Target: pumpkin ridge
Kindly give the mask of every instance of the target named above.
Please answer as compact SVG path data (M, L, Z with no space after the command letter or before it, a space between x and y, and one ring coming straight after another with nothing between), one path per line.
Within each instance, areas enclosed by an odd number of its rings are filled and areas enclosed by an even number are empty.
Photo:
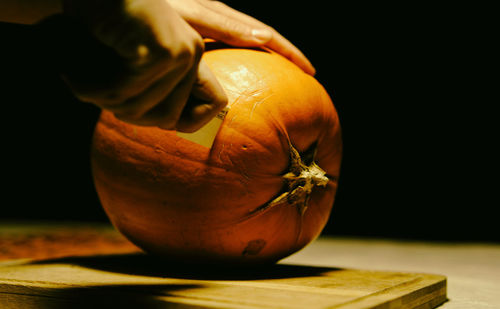
M154 150L156 153L159 149L160 152L168 154L172 156L177 157L179 157L174 154L171 154L163 149L163 147L161 148L157 147L157 145L152 145L143 143L139 140L132 137L126 134L112 125L104 122L101 122L100 126L101 125L106 126L108 130L112 131L116 134L120 135L121 137L126 139L136 144L146 147L146 148ZM190 159L185 159L194 162L202 163L206 164L206 161L202 161Z
M205 161L197 160L191 158L179 156L173 153L168 152L163 149L162 148L161 152L171 157L177 158L177 159L200 164L201 165L206 165L210 168L214 168L222 171L232 173L230 174L241 176L240 172L233 170L229 170L219 165L215 164L211 164L211 162L215 163L215 160L209 160ZM150 145L140 142L140 141L130 137L119 130L118 130L112 126L107 124L101 123L101 124L106 126L109 130L127 140L135 144L146 148L151 149L156 152L159 149L154 145Z
M247 170L244 176L241 170L228 170L223 162L221 158L221 152L228 152L231 150L224 149L228 147L226 146L222 147L217 155L222 164L217 164L217 161L210 158L207 161L197 160L193 158L179 156L173 153L171 153L162 148L159 148L155 145L151 144L146 144L135 138L126 134L116 126L111 123L106 122L102 122L99 124L105 126L109 130L134 143L155 151L160 150L161 152L173 157L190 162L196 163L204 165L228 172L234 175L242 176L248 179L250 177L273 177L277 176L276 174L260 173L250 173L249 174ZM242 135L248 138L257 145L271 153L274 151L261 143L251 136L233 127L225 127L240 135ZM231 166L234 166L234 164L231 160Z
M271 154L272 154L274 158L276 154L276 149L271 149L267 146L261 143L257 140L248 134L246 134L243 132L234 128L230 128L232 131L239 135L246 137L253 143L262 149ZM281 171L278 173L255 173L255 171L251 171L251 172L246 174L248 177L248 175L252 175L254 177L270 176L272 177L281 175ZM234 150L230 150L233 148L232 145L228 146L226 144L222 144L224 145L220 150L218 154L218 156L222 163L222 155L220 154L226 153L230 153ZM230 162L234 164L232 161Z

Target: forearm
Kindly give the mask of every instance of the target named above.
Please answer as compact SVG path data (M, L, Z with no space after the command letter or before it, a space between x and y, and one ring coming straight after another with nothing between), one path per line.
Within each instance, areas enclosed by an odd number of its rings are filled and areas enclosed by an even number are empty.
M0 21L5 22L27 24L33 24L48 16L62 12L62 0L0 0Z

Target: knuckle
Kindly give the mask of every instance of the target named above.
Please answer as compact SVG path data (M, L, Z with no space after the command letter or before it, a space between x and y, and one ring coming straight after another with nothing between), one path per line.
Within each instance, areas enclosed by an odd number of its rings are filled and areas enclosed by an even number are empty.
M168 62L171 57L170 50L166 48L159 45L157 46L153 46L150 44L146 44L142 43L137 45L133 48L134 52L130 58L129 64L129 68L135 72L139 72L146 71L155 66L161 65Z
M241 45L243 40L247 39L252 37L252 28L245 24L237 22L233 20L229 19L224 19L220 21L221 23L221 29L219 33L220 39L229 44L236 45Z
M152 52L150 47L145 44L137 44L133 49L132 65L135 67L142 67L149 66L156 59L154 58L159 57L153 53Z
M197 64L200 60L204 50L204 44L201 38L196 37L184 43L180 49L177 55L177 61L184 64L189 68Z

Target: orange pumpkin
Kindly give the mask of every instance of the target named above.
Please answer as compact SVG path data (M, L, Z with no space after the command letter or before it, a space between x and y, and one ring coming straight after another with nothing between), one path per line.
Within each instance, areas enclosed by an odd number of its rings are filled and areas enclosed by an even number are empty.
M101 202L112 223L130 240L145 251L182 261L247 263L274 262L301 249L317 237L327 222L334 200L339 173L342 146L339 120L333 104L326 91L315 79L281 56L271 51L223 47L205 51L203 58L212 70L228 95L230 109L210 149L177 136L175 132L152 127L140 127L119 121L109 112L103 111L94 133L91 156L94 181Z

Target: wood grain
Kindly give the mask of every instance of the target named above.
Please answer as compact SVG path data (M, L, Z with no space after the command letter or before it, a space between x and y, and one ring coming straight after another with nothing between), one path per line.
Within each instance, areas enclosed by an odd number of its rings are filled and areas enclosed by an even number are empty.
M371 308L433 308L446 301L446 277L429 274L377 271L283 264L251 268L236 268L195 265L179 265L139 252L110 234L98 229L100 233L94 233L96 241L101 244L92 254L92 237L87 237L81 252L75 244L67 239L59 246L75 248L60 252L73 253L62 257L56 251L50 259L12 260L0 264L0 308L42 309L47 308L264 308L338 308L346 309ZM27 246L21 242L18 246L24 246L24 250L10 248L3 251L30 253ZM51 243L52 248L57 248L58 237L45 237L44 241ZM87 226L84 230L81 226L73 229L72 235L77 235L79 230L92 234ZM102 234L110 241L108 246L103 244ZM23 229L16 229L16 237L20 237ZM45 227L44 232L49 234L50 227ZM115 249L116 254L110 254Z
M159 308L168 304L186 308L196 307L207 308L432 308L446 300L446 278L437 275L314 267L306 266L283 265L245 270L205 268L186 265L182 266L162 265L163 261L139 254L128 254L111 256L70 258L57 260L0 267L0 308L52 308L55 304L82 307L116 305L125 306L132 305L144 308Z

